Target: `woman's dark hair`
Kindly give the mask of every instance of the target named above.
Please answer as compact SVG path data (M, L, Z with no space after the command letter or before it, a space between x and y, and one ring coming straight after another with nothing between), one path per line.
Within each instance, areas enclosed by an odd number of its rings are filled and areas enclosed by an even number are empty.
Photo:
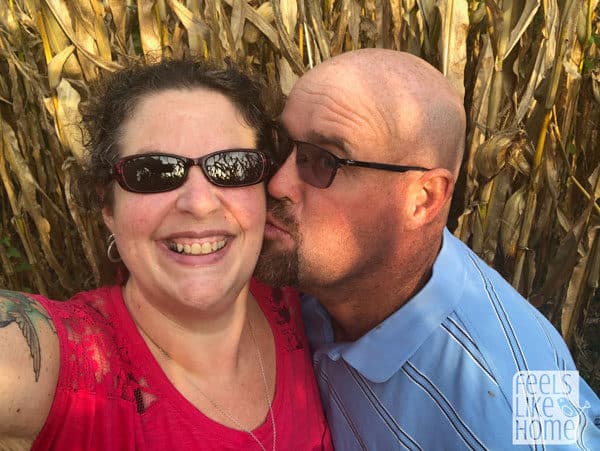
M219 64L211 61L186 59L187 60L166 60L150 65L134 64L108 76L91 86L89 101L81 105L82 122L88 138L87 147L89 158L78 184L80 200L89 208L106 206L112 203L113 181L111 175L111 169L118 159L120 154L119 141L123 125L131 117L140 101L146 96L171 89L207 88L224 94L238 109L247 125L255 129L257 136L257 147L272 155L272 131L275 117L281 105L276 89L270 90L258 77L251 75L229 61Z

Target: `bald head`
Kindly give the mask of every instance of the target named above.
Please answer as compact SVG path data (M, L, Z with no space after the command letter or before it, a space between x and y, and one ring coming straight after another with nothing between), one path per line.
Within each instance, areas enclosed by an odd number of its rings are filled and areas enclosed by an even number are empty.
M363 49L342 54L323 62L300 79L290 94L291 100L297 92L310 92L316 95L337 96L336 102L348 102L348 110L359 112L363 120L379 130L384 146L395 161L432 167L444 167L457 176L462 158L466 123L464 108L460 98L443 75L425 61L408 53L382 49Z

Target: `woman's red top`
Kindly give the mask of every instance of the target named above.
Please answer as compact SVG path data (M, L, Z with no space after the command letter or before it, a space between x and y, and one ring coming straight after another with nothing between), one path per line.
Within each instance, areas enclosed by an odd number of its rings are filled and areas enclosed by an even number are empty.
M34 296L49 313L59 338L61 362L56 394L47 421L33 445L34 450L260 450L259 444L247 433L229 428L208 418L184 398L170 382L144 342L124 304L120 285L77 294L67 302L54 301L38 296ZM272 328L276 350L276 388L272 406L276 427L276 450L332 450L329 432L324 417L301 320L298 295L294 290L272 288L253 281L250 287ZM270 417L253 432L267 450L272 450L273 434Z

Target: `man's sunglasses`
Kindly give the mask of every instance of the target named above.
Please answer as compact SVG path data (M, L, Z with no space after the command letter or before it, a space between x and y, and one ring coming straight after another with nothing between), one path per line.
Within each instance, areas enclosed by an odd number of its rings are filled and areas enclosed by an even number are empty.
M332 183L336 175L338 168L342 166L354 166L382 170L399 172L418 171L428 171L429 169L418 166L405 166L373 162L369 162L340 158L326 150L316 145L309 143L291 139L284 130L278 130L275 134L276 149L278 156L278 163L283 164L295 147L296 151L296 164L299 176L303 181L317 188L323 189L329 187Z
M120 159L113 167L112 175L123 189L135 193L158 193L177 189L183 185L192 166L199 166L208 180L213 184L220 187L243 187L256 184L264 180L270 171L270 160L264 152L253 149L229 149L214 152L198 158L189 158L172 154L160 153L147 153L128 156Z

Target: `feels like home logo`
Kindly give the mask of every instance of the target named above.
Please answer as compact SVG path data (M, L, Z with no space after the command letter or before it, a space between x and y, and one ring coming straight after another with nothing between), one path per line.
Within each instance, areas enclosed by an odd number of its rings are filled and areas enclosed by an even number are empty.
M542 444L576 444L579 427L579 375L577 371L520 371L513 376L513 421L512 442L516 445Z

